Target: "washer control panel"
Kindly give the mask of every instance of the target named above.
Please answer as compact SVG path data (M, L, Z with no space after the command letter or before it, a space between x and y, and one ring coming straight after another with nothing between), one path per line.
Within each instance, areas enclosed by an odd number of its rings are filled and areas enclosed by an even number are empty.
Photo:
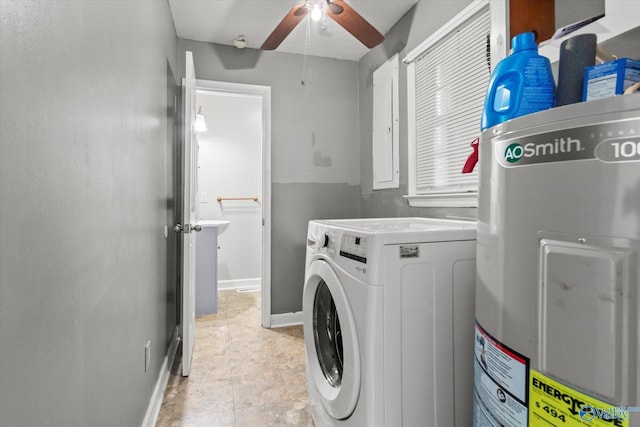
M346 233L342 235L339 254L344 257L366 264L367 263L368 243L368 239L369 238Z

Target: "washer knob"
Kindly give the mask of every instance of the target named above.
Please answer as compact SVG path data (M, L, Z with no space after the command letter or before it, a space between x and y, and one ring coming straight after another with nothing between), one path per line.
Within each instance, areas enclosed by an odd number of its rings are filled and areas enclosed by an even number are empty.
M324 233L320 240L320 247L323 248L328 247L330 242L329 234Z

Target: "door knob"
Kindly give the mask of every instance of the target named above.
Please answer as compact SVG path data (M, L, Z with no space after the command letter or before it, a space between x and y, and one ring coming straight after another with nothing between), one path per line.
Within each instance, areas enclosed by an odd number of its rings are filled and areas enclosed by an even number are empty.
M192 232L190 231L199 232L203 229L201 225L197 225L191 226L188 223L186 226L182 226L182 225L178 223L173 227L173 231L177 233L183 231L187 233Z

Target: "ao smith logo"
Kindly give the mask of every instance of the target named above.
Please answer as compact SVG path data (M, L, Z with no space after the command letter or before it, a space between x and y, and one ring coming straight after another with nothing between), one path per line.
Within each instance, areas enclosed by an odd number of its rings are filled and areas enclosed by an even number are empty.
M552 142L537 144L532 142L522 145L518 143L512 143L505 149L504 156L505 160L510 163L516 163L523 158L539 158L553 155L576 152L582 151L585 149L579 139L567 138L557 138Z

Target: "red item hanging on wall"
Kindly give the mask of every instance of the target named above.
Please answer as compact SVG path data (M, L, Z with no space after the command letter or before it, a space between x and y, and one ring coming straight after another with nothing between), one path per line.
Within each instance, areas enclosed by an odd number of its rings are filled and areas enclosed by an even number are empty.
M468 157L463 167L462 172L464 174L468 173L472 173L478 161L478 150L479 138L475 138L470 145L473 149L472 153Z

